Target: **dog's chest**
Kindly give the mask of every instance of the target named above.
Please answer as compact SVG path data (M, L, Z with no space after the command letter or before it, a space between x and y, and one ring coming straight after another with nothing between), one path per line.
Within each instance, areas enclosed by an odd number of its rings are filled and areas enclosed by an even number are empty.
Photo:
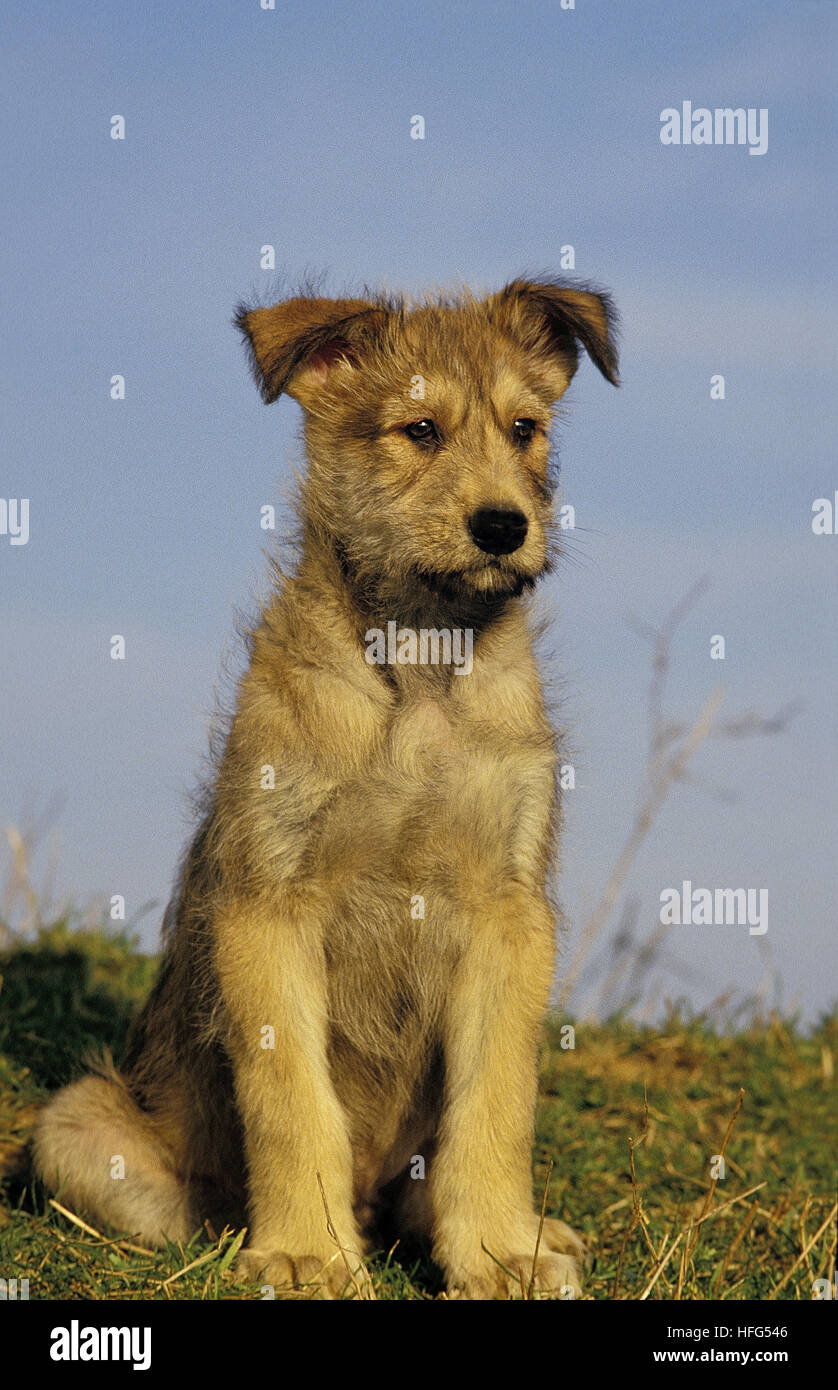
M312 866L325 916L323 926L330 981L330 1013L335 1026L361 1055L395 1056L433 1034L454 971L479 923L491 918L491 902L510 880L538 882L545 856L551 816L553 777L552 743L511 738L508 730L493 730L488 720L467 717L454 701L422 694L398 704L368 765L335 793L320 823ZM358 1016L357 999L366 1000L362 1018Z
M443 904L449 914L455 900L474 898L474 892L496 890L505 880L532 877L548 836L553 795L553 748L549 737L512 737L508 729L493 727L489 719L469 717L453 700L420 694L397 705L374 754L363 769L335 793L318 828L315 861L335 898L363 897L371 909L389 918L416 908L415 897Z
M458 748L457 729L458 722L451 709L440 700L425 695L407 701L397 710L388 731L387 757L406 779L414 773L421 776L427 762L435 764L441 758L448 758L454 772Z

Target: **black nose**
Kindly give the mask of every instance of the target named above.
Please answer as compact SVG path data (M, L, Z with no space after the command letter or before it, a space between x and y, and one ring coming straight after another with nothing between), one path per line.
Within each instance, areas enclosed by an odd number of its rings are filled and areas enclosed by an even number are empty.
M528 523L526 516L517 509L481 508L474 512L468 519L468 529L476 545L484 552L495 555L509 554L521 547L527 535Z

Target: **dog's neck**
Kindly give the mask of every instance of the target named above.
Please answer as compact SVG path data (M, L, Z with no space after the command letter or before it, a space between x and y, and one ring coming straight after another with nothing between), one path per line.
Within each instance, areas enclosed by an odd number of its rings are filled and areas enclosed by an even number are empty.
M373 663L369 646L374 639L385 646L386 658L379 664L371 664L385 682L408 696L439 697L458 684L453 664L421 664L400 656L393 662L394 646L406 640L450 643L455 664L482 662L494 644L492 637L526 622L522 604L516 597L484 598L454 591L448 594L425 582L419 575L398 583L377 576L373 582L358 574L342 545L312 528L304 527L300 540L299 561L295 576L291 580L294 608L316 626L322 623L333 635L342 629L345 641L357 652L358 659ZM282 585L275 601L283 605Z
M327 547L331 558L339 571L341 586L357 611L359 624L366 629L394 622L401 628L471 629L476 638L487 628L500 619L514 599L510 596L483 596L469 593L453 583L417 573L406 584L403 578L393 579L378 575L371 577L361 574L354 568L345 547L337 538L318 541Z

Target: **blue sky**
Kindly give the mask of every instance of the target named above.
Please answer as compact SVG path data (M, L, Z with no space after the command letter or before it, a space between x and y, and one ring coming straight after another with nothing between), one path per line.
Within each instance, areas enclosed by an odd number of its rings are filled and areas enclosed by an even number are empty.
M539 606L553 621L545 668L562 687L580 786L570 795L561 885L574 936L596 898L630 822L642 767L648 650L624 620L630 610L654 624L701 574L712 581L676 639L669 711L690 718L720 678L727 688L725 715L801 702L791 730L768 740L707 745L695 771L736 796L725 802L698 785L677 788L631 876L643 936L653 927L663 886L766 886L771 901L768 943L784 996L812 1017L835 993L836 537L811 534L812 500L835 493L834 62L838 7L830 3L604 3L383 3L285 5L263 12L257 0L196 5L93 3L33 5L7 19L3 63L7 129L3 373L5 443L0 496L30 498L29 544L0 543L3 629L0 813L18 824L62 797L56 894L82 904L123 892L130 914L152 899L163 905L189 826L186 794L201 766L214 688L237 608L250 606L265 582L259 507L284 501L299 454L296 404L260 405L229 318L239 297L267 295L277 277L259 269L259 247L272 243L283 275L325 270L335 291L363 280L409 291L462 282L495 288L523 270L558 270L560 246L574 245L577 275L610 287L623 314L623 388L617 393L585 361L568 395L560 437L564 499L577 508L573 558L542 589ZM687 986L658 968L660 997L685 992L700 1006L731 984L745 995L761 981L766 962L743 928L675 928L667 946L691 971ZM768 109L768 153L752 158L744 147L663 147L659 112L683 102ZM108 659L109 636L127 636L128 661ZM709 639L726 635L726 661L709 660ZM726 400L710 401L711 374L725 374ZM155 941L160 908L143 917L143 940ZM126 117L126 141L109 139L111 115ZM113 374L126 376L126 400L108 398ZM412 115L425 116L426 140L410 140Z

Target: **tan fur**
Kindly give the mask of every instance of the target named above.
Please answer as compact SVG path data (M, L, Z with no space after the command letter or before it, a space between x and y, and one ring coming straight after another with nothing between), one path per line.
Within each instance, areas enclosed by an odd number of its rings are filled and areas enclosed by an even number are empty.
M557 827L554 738L546 718L523 593L547 569L552 541L548 441L552 409L574 374L580 342L611 381L617 372L607 299L579 287L518 281L496 296L409 305L382 298L328 300L307 296L238 315L265 399L287 392L304 406L308 471L301 493L301 557L295 576L280 581L256 626L229 736L167 916L161 977L134 1029L122 1071L82 1079L52 1098L36 1137L37 1166L46 1183L85 1215L151 1242L184 1238L207 1217L250 1222L243 1268L275 1284L319 1279L325 1294L340 1292L347 1273L327 1229L320 1177L334 1228L351 1258L360 1257L384 1217L429 1239L453 1297L514 1295L518 1271L529 1277L539 1225L531 1204L531 1138L536 1089L536 1043L553 973L555 922L546 887ZM365 634L390 622L412 629L469 628L475 633L472 673L458 676L445 664L371 665L365 658ZM543 1292L578 1291L581 1241L561 1222L545 1227L536 1276ZM473 540L467 519L486 506L517 508L528 520L526 539L512 554L486 554ZM415 442L404 428L419 419L436 421L436 441ZM523 444L512 430L516 419L535 420L536 435ZM426 1160L425 1179L409 1175L416 1155ZM116 1155L124 1157L125 1177L110 1176Z

